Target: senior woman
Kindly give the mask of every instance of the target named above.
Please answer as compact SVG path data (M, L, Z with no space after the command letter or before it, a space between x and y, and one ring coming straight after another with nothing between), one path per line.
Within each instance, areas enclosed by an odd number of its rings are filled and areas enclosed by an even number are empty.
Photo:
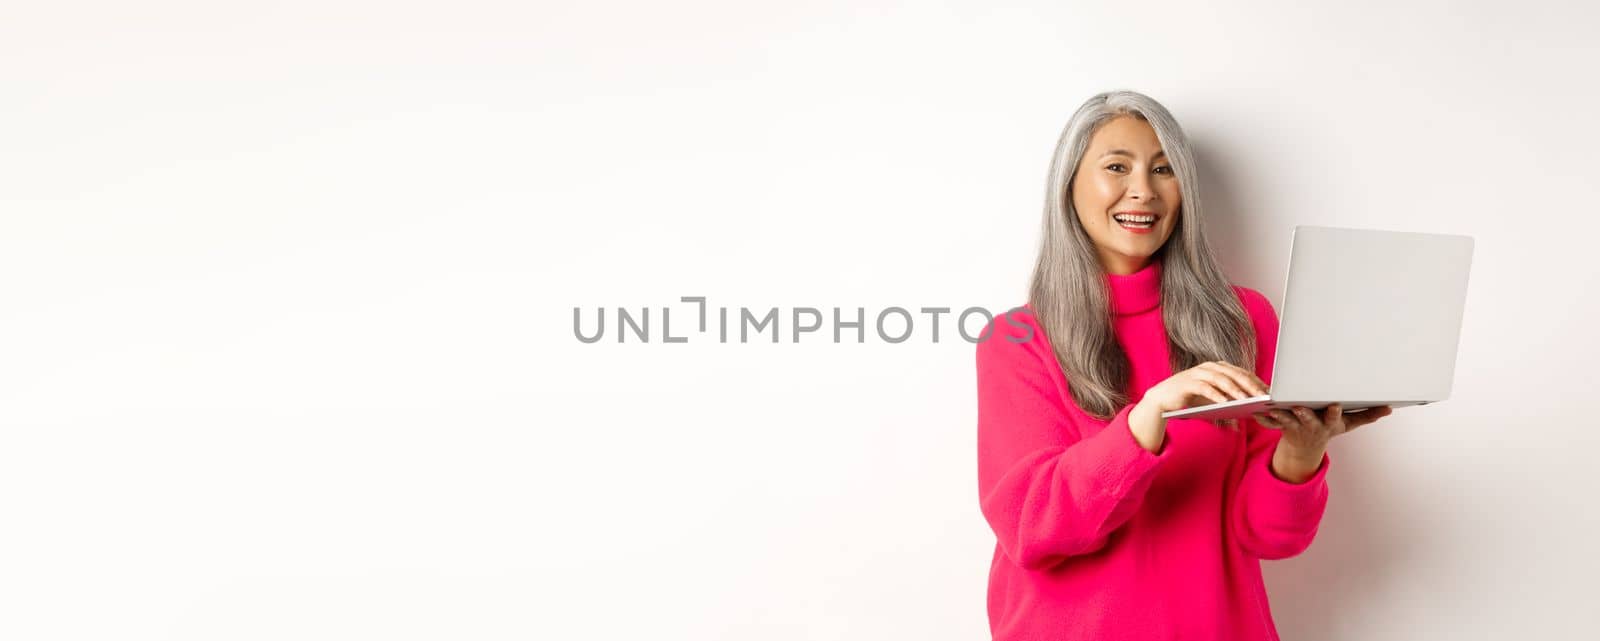
M1057 144L1048 176L1041 243L1027 303L989 325L993 333L977 347L979 481L981 512L996 536L986 605L993 640L1158 639L1251 641L1277 639L1259 561L1296 556L1311 544L1327 503L1328 440L1391 413L1387 406L1345 416L1336 404L1319 414L1303 406L1236 422L1161 418L1161 412L1266 393L1278 329L1277 314L1262 293L1227 282L1207 243L1193 157L1183 131L1165 107L1138 92L1117 91L1093 96L1073 114Z

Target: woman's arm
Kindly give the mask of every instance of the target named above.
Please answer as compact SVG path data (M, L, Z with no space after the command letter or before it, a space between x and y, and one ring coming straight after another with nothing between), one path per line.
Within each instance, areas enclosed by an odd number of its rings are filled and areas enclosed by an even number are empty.
M1284 459L1291 453L1280 452L1281 430L1264 428L1251 417L1239 421L1246 434L1246 460L1242 477L1238 480L1229 515L1230 529L1245 551L1262 559L1280 559L1295 556L1306 550L1314 539L1328 500L1326 476L1331 460L1325 451L1313 466L1304 461ZM1270 384L1278 332L1278 316L1268 300L1256 290L1236 287L1256 330L1258 350L1256 368L1258 377Z
M1263 427L1253 419L1247 418L1240 421L1247 435L1246 467L1237 487L1230 516L1231 531L1246 552L1263 559L1281 559L1296 556L1309 547L1316 535L1328 498L1327 473L1331 458L1325 453L1309 477L1297 482L1279 477L1273 470L1273 460L1282 431Z
M989 339L977 345L979 482L981 509L1007 559L1028 570L1046 570L1073 556L1095 552L1106 544L1109 534L1125 523L1139 508L1166 450L1166 442L1156 454L1139 445L1128 426L1128 414L1134 405L1125 406L1105 427L1074 422L1039 353L1028 344L1012 343L997 326Z

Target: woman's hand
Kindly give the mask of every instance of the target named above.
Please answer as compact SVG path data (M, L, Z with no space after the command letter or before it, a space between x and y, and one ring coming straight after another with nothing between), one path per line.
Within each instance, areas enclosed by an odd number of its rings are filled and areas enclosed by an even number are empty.
M1340 404L1335 403L1328 406L1320 416L1308 407L1297 406L1289 410L1270 410L1251 414L1264 427L1284 430L1274 455L1273 467L1280 477L1292 482L1300 482L1312 475L1320 464L1328 443L1334 437L1372 423L1392 413L1392 407L1384 405L1345 415Z
M1161 444L1164 436L1165 422L1160 415L1164 412L1188 408L1207 400L1213 403L1220 403L1267 394L1267 386L1252 372L1222 361L1212 361L1184 370L1149 388L1130 414L1130 428L1141 443L1154 452L1156 448L1149 443ZM1216 421L1234 430L1238 429L1237 422L1231 419Z

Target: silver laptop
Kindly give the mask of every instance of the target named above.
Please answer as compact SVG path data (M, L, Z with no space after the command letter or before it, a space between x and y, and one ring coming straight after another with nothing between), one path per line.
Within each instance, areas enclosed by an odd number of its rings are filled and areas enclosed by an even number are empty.
M1290 261L1280 316L1279 334L1269 394L1162 413L1164 418L1243 418L1260 411L1303 406L1319 410L1338 402L1346 413L1384 405L1395 407L1422 405L1447 399L1451 392L1474 241L1470 236L1310 226L1296 226L1292 235Z

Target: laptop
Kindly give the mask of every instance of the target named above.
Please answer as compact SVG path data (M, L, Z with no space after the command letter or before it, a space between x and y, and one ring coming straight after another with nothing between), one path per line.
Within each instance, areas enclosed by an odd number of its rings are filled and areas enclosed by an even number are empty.
M1280 314L1279 333L1268 394L1162 413L1163 418L1245 418L1256 412L1302 406L1318 410L1338 402L1346 414L1384 405L1394 407L1419 406L1448 399L1451 392L1474 242L1471 236L1296 225L1292 235L1289 267Z

